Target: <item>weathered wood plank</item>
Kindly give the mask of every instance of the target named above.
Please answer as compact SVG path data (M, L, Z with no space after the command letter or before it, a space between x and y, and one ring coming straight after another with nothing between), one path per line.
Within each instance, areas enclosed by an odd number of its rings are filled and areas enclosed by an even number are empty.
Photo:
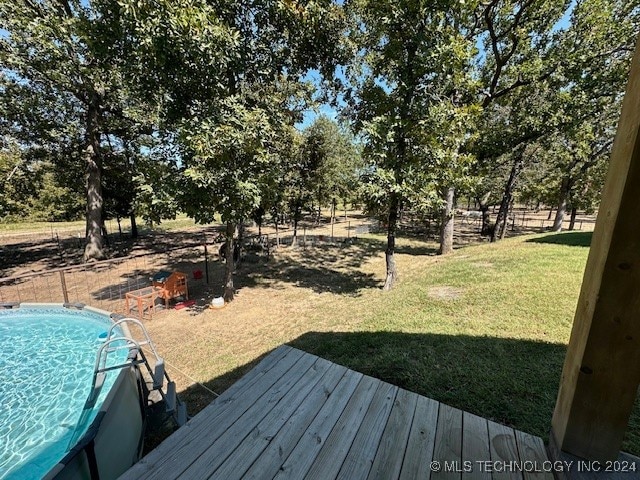
M239 416L269 388L275 383L276 379L289 369L303 354L299 351L284 345L267 356L252 370L238 382L231 387L155 449L147 455L124 474L121 478L125 480L137 480L143 477L146 473L161 469L165 465L180 457L183 451L189 451L193 442L200 443L199 437L204 434L222 418L232 421Z
M274 477L304 434L327 400L332 394L348 370L344 367L333 364L317 386L287 421L262 453L245 473L243 479L254 480Z
M332 364L324 359L317 359L316 363L308 370L300 381L289 391L269 414L251 431L243 442L226 458L224 462L210 477L228 480L240 479L252 464L259 456L312 391L317 388Z
M267 416L290 390L297 388L298 383L304 378L308 370L315 364L317 357L310 355L303 355L292 368L288 370L268 392L259 399L237 419L229 425L220 422L208 432L206 438L213 439L208 441L209 445L203 452L201 448L197 450L192 448L188 455L183 455L174 462L185 468L178 478L205 478L219 467L226 457L232 453L255 426ZM174 471L178 471L178 465L171 465Z
M399 388L384 382L380 382L370 406L360 427L349 452L336 478L343 480L355 480L366 479L370 470L383 432Z
M342 414L306 475L306 480L328 480L336 477L362 422L374 396L379 381L371 377L365 376L360 382L350 399Z
M282 465L274 478L279 480L286 479L299 479L304 477L343 411L363 376L362 374L348 370L341 381L329 397L322 408L289 456Z
M439 404L434 400L419 396L417 402L416 408L413 420L400 476L400 480L428 480L431 475L431 462L433 459Z
M518 451L514 431L513 429L497 423L489 421L488 424L490 453L493 466L492 478L496 480L502 480L506 479L513 480L517 480L522 479L522 474L517 466L519 459Z
M460 479L462 467L462 411L440 403L434 451L434 462L437 462L439 469L432 472L431 479Z
M479 462L491 459L490 452L488 425L487 420L483 418L464 411L463 416L462 447L462 458L463 466L462 479L491 479L491 474L483 469Z
M515 433L518 450L521 462L531 462L524 465L532 464L534 468L526 468L523 474L524 480L554 480L554 476L552 472L543 470L549 470L544 463L548 460L544 444L541 438L516 430Z
M399 478L410 432L411 426L415 412L418 395L401 389L396 396L389 418L383 433L368 479L373 480L387 480Z

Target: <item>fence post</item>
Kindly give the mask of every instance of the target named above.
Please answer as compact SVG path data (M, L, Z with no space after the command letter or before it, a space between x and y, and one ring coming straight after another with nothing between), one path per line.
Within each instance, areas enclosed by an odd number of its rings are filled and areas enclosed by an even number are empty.
M348 221L347 234L347 239L350 239L350 223L352 222Z
M209 277L208 258L208 251L206 243L206 241L205 240L204 248L205 266L205 270L206 280L207 286L209 283Z
M68 294L65 277L63 269L59 271L64 302L65 303L69 303L69 299Z

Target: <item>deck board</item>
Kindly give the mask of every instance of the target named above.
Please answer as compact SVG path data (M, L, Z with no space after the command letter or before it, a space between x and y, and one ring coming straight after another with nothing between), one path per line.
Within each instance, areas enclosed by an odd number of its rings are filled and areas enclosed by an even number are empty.
M517 445L520 458L523 462L532 462L533 467L543 466L543 462L547 459L546 451L541 438L519 431L515 431ZM524 480L554 480L554 474L544 468L526 468L523 474Z
M303 478L315 459L345 407L364 375L349 370L343 377L312 422L302 438L282 465L274 478L279 480L287 478Z
M418 398L417 394L404 390L400 390L396 396L389 418L381 439L368 479L372 480L379 479L398 478L402 467L403 456L398 454L398 450L405 451L408 440Z
M495 480L521 480L523 477L521 471L514 471L511 467L515 461L519 459L514 429L494 422L489 421L488 424L491 460L494 466L492 477ZM501 471L495 467L500 465Z
M397 393L398 387L383 382L379 382L375 395L351 447L336 478L343 480L353 480L366 479L371 468L383 432L385 427Z
M483 418L464 411L463 416L462 460L463 466L462 479L467 479L490 480L492 474L483 469L479 462L490 459L490 454L488 424L487 420Z
M406 451L404 457L400 478L401 480L426 479L430 478L431 472L431 463L433 458L437 420L438 416L439 403L434 400L424 397L418 396L417 402Z
M275 383L276 387L267 392L229 426L227 426L227 422L221 421L206 434L216 439L195 460L191 461L192 456L182 457L177 461L188 465L180 477L189 479L200 478L205 478L219 467L223 462L241 443L248 433L254 429L275 407L291 390L304 387L304 378L315 380L312 367L315 362L313 358L305 356L298 360L296 365L297 369L289 375L282 377L285 381ZM306 374L311 370L311 375Z
M210 478L220 478L230 480L237 478L241 478L250 465L263 451L277 434L285 423L324 377L331 366L330 362L319 359L306 373L304 377L284 396L273 410L253 429L249 433L246 441L241 442L224 461L224 464L213 473Z
M311 423L345 374L347 369L337 365L333 365L320 383L319 387L311 393L278 433L271 441L269 445L248 469L243 478L254 480L265 478L273 478L298 443Z
M439 466L438 470L432 473L431 478L441 480L441 479L448 480L460 479L462 467L462 423L463 413L462 411L440 403L436 434L436 443L434 453L434 460Z
M548 459L541 439L437 402L284 345L275 350L201 412L123 475L122 479L156 478L267 479L349 479L416 479L519 478L525 480L551 480L552 476L543 472L488 472L479 470L476 462L542 462ZM432 472L432 461L439 462L440 470ZM472 471L468 471L466 462L472 462Z
M357 388L317 457L306 476L307 479L324 480L336 477L359 429L374 396L378 381L366 375L360 382Z

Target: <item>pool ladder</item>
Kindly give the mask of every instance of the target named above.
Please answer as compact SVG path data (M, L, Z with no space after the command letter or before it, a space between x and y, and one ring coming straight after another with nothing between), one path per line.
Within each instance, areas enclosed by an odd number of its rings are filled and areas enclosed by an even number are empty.
M171 380L165 368L164 359L159 356L151 339L144 325L138 320L131 318L121 318L109 327L104 342L97 351L91 388L75 431L69 444L70 448L76 444L95 405L105 381L107 372L129 367L144 365L152 381L150 391L156 391L161 395L166 407L166 412L172 415L178 426L182 426L187 420L186 404L177 396L175 382ZM125 336L115 336L114 328L122 326L130 327L129 325L137 326L145 339L141 342ZM109 353L128 348L129 352L126 362L117 365L107 366L107 360ZM155 360L153 368L151 366L142 348L144 346L148 346ZM163 386L166 379L166 392Z

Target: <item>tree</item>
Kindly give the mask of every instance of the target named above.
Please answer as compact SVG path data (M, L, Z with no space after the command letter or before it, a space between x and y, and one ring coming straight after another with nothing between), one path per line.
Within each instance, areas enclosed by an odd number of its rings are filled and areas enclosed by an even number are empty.
M10 120L6 125L22 139L21 147L26 149L65 153L68 158L77 160L85 166L86 216L86 245L84 253L85 260L104 258L103 217L103 155L105 135L109 121L114 118L135 118L137 106L124 84L122 70L125 58L119 49L123 44L118 14L119 6L115 1L101 0L86 2L75 0L62 0L54 2L3 2L0 6L0 27L5 33L0 38L0 62L4 67L0 89L0 104ZM42 115L35 116L28 109L33 108Z
M304 132L303 154L307 159L309 166L314 168L310 188L310 193L314 194L317 202L319 211L322 205L330 204L332 221L335 220L337 199L345 200L355 193L358 177L358 173L361 169L360 156L355 141L352 136L335 122L324 116L319 116Z
M637 27L638 7L630 3L611 0L585 0L569 5L570 21L567 27L558 28L544 19L540 25L546 27L543 55L527 67L528 78L521 74L506 95L494 101L485 100L484 128L478 154L488 173L495 160L509 154L512 168L505 177L500 207L495 225L489 231L492 241L504 237L508 208L514 197L516 185L522 173L533 167L538 171L528 176L537 180L537 185L530 186L526 195L530 198L534 191L539 198L555 201L558 205L554 227L555 231L561 228L565 210L575 179L581 169L598 162L612 136L613 121L617 116L618 102L622 93ZM556 193L551 195L548 188L556 184ZM488 79L496 74L487 74ZM588 162L585 155L592 158Z
M339 42L341 10L329 1L309 2L241 0L212 3L198 0L183 0L175 2L141 4L133 1L122 2L129 30L138 41L138 72L141 89L157 92L166 100L163 106L163 119L177 129L181 152L180 202L186 212L198 222L209 222L219 213L226 225L227 259L224 287L224 299L229 302L234 297L232 250L235 227L245 220L261 205L264 192L268 189L269 172L278 162L278 141L299 118L309 96L310 87L299 81L309 68L322 66L330 70L332 53Z
M0 150L0 220L15 216L20 217L25 217L29 215L29 202L30 194L35 184L34 177L29 170L17 147L8 144L6 147Z
M385 202L387 233L385 290L391 289L398 275L394 254L399 207L407 200L410 184L425 175L429 177L432 164L439 158L455 159L455 155L441 155L450 149L448 145L440 143L437 129L442 118L459 117L458 107L472 91L474 82L467 74L475 47L460 30L460 25L468 24L471 11L462 2L384 1L361 0L349 3L353 18L353 26L350 37L356 55L349 68L352 93L348 99L350 112L355 128L364 139L364 157L370 164L367 177L375 181L375 185L386 190L376 197ZM443 106L449 107L443 115Z
M583 193L593 190L593 180L601 176L597 174L587 181L590 169L595 167L608 155L615 133L615 129L637 34L640 28L640 3L611 0L584 0L577 3L571 14L571 26L562 32L558 49L563 59L562 66L556 74L565 82L563 89L569 93L569 99L564 106L567 120L563 129L557 133L553 146L556 153L556 165L559 182L556 214L553 226L554 231L561 231L567 206L572 204L572 216L575 222L575 205L580 203L576 189L578 182Z

